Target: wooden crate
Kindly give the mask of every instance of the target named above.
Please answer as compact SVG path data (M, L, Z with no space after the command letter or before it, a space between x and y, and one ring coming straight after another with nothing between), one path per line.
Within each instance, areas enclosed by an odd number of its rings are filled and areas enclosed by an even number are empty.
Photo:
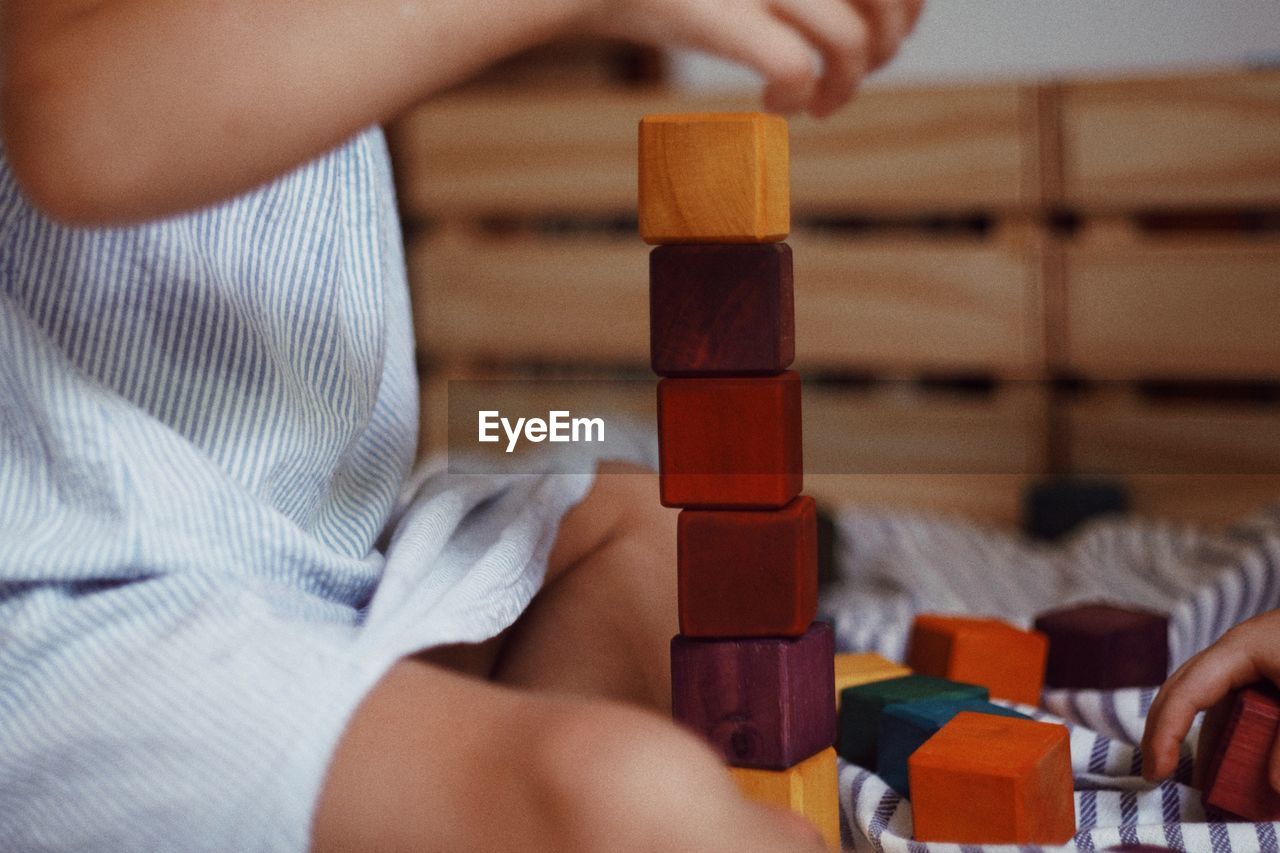
M1280 70L1170 77L1165 79L1102 81L1070 84L1061 88L1061 147L1060 179L1062 199L1068 206L1093 210L1127 210L1157 208L1273 207L1280 203Z
M661 93L616 92L575 95L536 93L471 95L439 98L403 118L390 130L402 206L409 219L449 219L486 216L537 217L558 214L581 216L633 216L636 208L636 130L639 119L647 113L749 110L760 109L754 98L690 98ZM1013 86L976 86L939 89L868 90L851 108L824 123L801 119L792 123L792 195L794 216L882 211L907 212L1024 210L1041 200L1035 91Z
M1133 490L1136 510L1141 514L1189 520L1232 521L1269 502L1280 501L1280 402L1161 401L1142 397L1125 388L1106 389L1070 403L1065 410L1074 469L1079 472L1122 477Z
M1035 375L1042 370L1043 350L1039 280L1041 258L1036 243L1016 240L868 238L856 239L800 234L790 241L795 253L798 368L806 370L855 371L908 375L923 371L985 373L1007 376ZM623 236L493 238L478 234L446 233L417 240L409 251L418 339L428 355L448 361L469 358L506 363L532 362L595 363L641 366L648 364L647 251L637 240Z
M1280 235L1264 238L1163 235L1123 241L1089 240L1067 246L1063 252L1064 316L1056 323L1063 334L1065 350L1062 358L1068 369L1086 376L1111 379L1140 378L1232 379L1280 377Z

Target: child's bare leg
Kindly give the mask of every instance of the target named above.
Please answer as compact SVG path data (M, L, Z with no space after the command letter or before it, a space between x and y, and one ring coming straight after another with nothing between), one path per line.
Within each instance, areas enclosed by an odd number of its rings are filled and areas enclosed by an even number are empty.
M712 754L695 738L654 714L625 706L517 691L410 659L396 666L370 694L352 719L333 758L314 821L314 851L551 851L793 851L821 849L809 828L742 800Z
M677 631L675 511L659 506L656 474L623 463L603 463L594 486L584 501L566 515L550 558L547 584L508 635L493 673L496 680L509 684L584 696L614 698L669 711L669 641Z

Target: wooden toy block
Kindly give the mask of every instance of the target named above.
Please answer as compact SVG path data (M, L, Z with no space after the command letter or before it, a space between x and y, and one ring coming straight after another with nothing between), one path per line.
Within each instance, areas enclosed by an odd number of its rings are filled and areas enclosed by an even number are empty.
M961 700L942 698L886 706L881 713L877 744L876 773L896 791L905 796L910 797L908 769L908 757L961 711L984 713L1021 719L1031 719L1024 715L999 705L977 700Z
M1215 739L1200 742L1209 763L1203 782L1202 797L1204 804L1238 818L1250 821L1280 821L1280 795L1270 785L1268 771L1269 758L1280 721L1280 691L1270 684L1259 683L1239 691L1229 702L1229 714Z
M1039 704L1048 646L1048 639L1040 632L1023 630L995 619L923 614L916 617L910 638L907 663L917 673L981 685L988 688L992 697L1032 705Z
M846 653L835 655L835 688L837 708L839 708L841 692L847 688L869 683L903 677L911 674L911 669L874 653Z
M787 369L794 359L794 315L791 249L785 244L758 245L661 246L650 253L650 319L652 371L662 376L704 376L720 374L777 374Z
M650 244L707 243L766 243L785 239L790 229L789 149L787 123L780 117L757 113L650 115L641 120L639 131L639 216L641 237Z
M960 712L908 759L916 840L979 844L1063 844L1075 835L1076 827L1068 731L1064 726L982 713Z
M738 766L774 769L786 768L832 745L836 737L832 666L834 639L830 626L815 622L803 636L794 639L780 638L700 640L677 636L671 644L673 718L705 737L729 764Z
M1169 673L1168 617L1148 611L1096 603L1055 610L1037 616L1034 627L1050 639L1044 684L1049 687L1080 689L1108 689L1161 685Z
M733 778L744 795L753 801L788 809L809 819L819 831L831 851L841 851L839 820L838 773L835 749L828 748L785 770L765 770L738 768L729 768Z
M715 509L778 509L792 501L802 490L801 384L798 374L790 371L772 378L663 379L658 387L659 452L661 500L664 506Z
M845 759L868 769L875 769L880 716L885 706L935 698L948 698L984 701L989 698L987 689L979 685L965 684L924 675L910 675L902 677L868 683L841 690L837 751Z
M816 512L813 498L801 496L777 511L730 511L684 510L678 517L678 592L680 632L686 637L799 636L807 632L817 613Z

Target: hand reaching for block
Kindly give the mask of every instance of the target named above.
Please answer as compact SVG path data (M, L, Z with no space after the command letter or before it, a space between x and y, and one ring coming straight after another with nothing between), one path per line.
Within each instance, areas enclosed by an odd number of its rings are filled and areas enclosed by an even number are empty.
M1151 707L1142 744L1144 776L1152 782L1167 777L1176 767L1180 747L1197 713L1212 708L1234 691L1260 681L1279 682L1280 674L1280 611L1271 611L1237 625L1211 646L1182 665L1164 684ZM1253 746L1257 761L1265 760L1266 774L1255 777L1259 786L1265 778L1272 791L1280 791L1280 754L1273 739L1266 744ZM1197 754L1197 775L1203 778L1209 756Z

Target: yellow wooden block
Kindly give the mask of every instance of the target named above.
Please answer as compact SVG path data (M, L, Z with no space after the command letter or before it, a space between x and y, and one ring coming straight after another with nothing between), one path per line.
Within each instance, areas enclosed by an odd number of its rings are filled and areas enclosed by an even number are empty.
M805 817L815 825L832 851L840 851L839 804L836 753L834 748L829 748L785 770L779 771L731 767L730 771L743 794L753 801L788 809Z
M896 678L912 674L911 669L875 653L847 653L835 655L835 692L837 707L839 707L841 691L846 688L868 683Z
M787 123L781 117L758 113L699 113L646 116L640 123L639 150L639 212L641 236L650 244L704 243L763 243L783 240L790 231L789 149Z

